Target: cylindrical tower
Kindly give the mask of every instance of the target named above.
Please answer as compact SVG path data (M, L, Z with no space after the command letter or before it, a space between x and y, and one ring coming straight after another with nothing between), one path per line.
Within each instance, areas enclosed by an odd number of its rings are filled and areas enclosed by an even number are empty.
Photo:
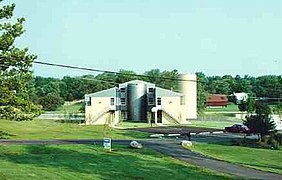
M146 89L146 85L143 83L133 83L127 85L128 95L128 118L129 120L138 121L145 121L147 118L147 106Z
M184 111L185 111L183 115L185 116L185 119L197 119L197 78L196 74L182 74L184 75L180 75L180 78L184 80L182 81L180 81L180 92L184 94Z

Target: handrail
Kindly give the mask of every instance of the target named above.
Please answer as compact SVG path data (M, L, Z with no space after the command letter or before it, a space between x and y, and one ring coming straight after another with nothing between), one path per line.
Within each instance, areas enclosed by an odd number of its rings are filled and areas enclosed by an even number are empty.
M110 107L106 106L108 107L106 107L98 114L94 117L90 119L90 124L92 124L96 122L97 120L98 122L98 119L110 111Z
M169 113L163 106L161 110L169 116L172 120L178 124L180 124L180 123L176 117L170 113Z

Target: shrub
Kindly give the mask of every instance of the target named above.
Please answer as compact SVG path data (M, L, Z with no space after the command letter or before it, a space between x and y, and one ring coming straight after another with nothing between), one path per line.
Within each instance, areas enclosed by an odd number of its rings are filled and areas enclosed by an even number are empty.
M39 101L38 101L41 106L42 104L43 109L48 111L52 111L56 110L56 109L64 104L64 102L63 98L58 95L54 93L49 93L49 94L39 99Z

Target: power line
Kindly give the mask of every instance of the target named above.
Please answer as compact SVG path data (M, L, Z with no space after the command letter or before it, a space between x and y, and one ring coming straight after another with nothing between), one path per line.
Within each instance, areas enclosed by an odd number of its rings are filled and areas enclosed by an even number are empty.
M33 63L49 66L62 67L64 68L75 69L87 71L96 72L105 73L116 74L132 76L136 77L151 78L157 78L155 77L154 77L146 75L131 74L127 73L122 73L114 71L103 70L90 68L82 67L67 65L60 64L50 63L39 61L34 61ZM181 81L198 82L205 83L207 82L196 80L187 80L178 78L160 77L156 77L159 79L168 80L177 81Z

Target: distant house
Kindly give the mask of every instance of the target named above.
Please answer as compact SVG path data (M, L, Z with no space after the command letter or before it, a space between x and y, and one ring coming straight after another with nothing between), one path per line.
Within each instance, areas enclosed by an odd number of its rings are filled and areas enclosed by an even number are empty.
M240 104L242 101L246 101L248 97L248 94L243 92L239 93L235 93L235 92L229 96L233 96L235 99L236 104Z
M206 97L206 107L216 107L220 106L223 107L227 107L228 101L228 99L226 95L220 94L208 94Z

